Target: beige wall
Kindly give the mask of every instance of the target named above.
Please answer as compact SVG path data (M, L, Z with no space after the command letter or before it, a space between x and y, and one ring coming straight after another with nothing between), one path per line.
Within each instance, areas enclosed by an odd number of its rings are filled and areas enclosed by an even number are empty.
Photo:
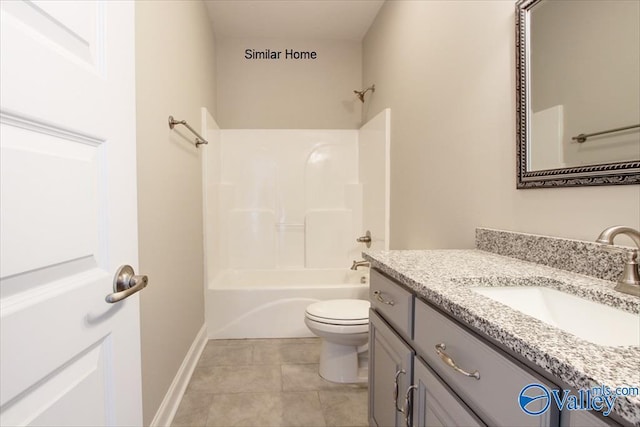
M461 248L474 246L474 228L481 226L588 240L593 240L603 228L617 223L640 227L640 191L638 186L619 186L516 190L515 139L514 2L500 0L496 1L387 1L363 42L363 81L376 83L376 91L365 106L365 118L369 119L388 106L392 109L391 196L391 248Z
M144 424L148 425L152 420L196 335L204 323L203 277L202 182L201 151L192 144L192 136L183 126L170 131L166 122L169 115L186 120L197 130L201 125L201 107L208 107L213 113L215 105L214 75L215 69L215 49L213 35L205 5L198 1L136 1L137 126L139 241L139 270L150 277L149 285L141 295L141 327Z
M217 40L217 69L216 76L218 92L217 104L218 108L217 122L222 129L241 128L247 129L274 128L302 129L306 128L331 129L359 129L361 116L361 105L352 92L361 87L362 68L361 43L341 40L259 39L248 39L226 38ZM245 59L245 49L281 51L280 59ZM316 60L284 60L285 48L300 51L315 51L318 55Z

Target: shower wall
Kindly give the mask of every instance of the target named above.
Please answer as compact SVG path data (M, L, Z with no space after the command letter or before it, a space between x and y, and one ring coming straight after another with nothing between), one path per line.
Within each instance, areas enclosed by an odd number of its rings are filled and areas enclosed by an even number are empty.
M220 134L221 150L220 180L218 184L218 243L222 249L219 253L222 268L245 269L348 268L352 259L359 259L364 245L354 242L361 232L362 222L362 186L359 182L358 169L358 130L221 130Z
M221 131L216 121L206 108L201 108L201 114L202 124L201 131L208 143L199 147L202 152L203 197L203 229L204 233L203 246L205 256L204 265L204 272L205 282L218 276L225 265L226 254L223 253L219 238L220 230L220 213L221 215L219 192L221 176L222 160L221 156L222 152ZM205 300L205 306L209 303Z
M370 231L372 236L371 249L389 250L390 218L390 128L391 113L389 108L382 111L360 128L358 135L358 153L359 181L362 186L362 229Z

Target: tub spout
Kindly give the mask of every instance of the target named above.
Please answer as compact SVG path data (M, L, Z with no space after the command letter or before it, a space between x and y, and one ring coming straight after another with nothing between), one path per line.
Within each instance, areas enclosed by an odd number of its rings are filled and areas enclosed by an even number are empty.
M354 260L352 265L350 269L353 270L357 270L359 266L360 267L365 267L370 268L370 262L362 260L363 261L356 261Z

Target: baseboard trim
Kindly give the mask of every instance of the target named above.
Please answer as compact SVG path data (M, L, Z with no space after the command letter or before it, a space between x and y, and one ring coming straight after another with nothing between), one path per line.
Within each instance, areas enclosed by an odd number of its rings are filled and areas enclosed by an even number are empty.
M204 324L196 336L160 406L149 427L161 427L170 426L181 401L200 356L203 351L208 339L206 324Z

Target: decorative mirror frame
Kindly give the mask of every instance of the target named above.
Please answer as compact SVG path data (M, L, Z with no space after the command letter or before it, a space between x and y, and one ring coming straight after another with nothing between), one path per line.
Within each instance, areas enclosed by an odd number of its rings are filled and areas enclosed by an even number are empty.
M516 153L517 161L517 189L560 187L612 185L640 184L640 160L554 169L535 171L527 171L528 156L527 149L527 143L529 132L528 110L529 90L528 72L529 66L528 46L529 24L529 11L542 0L519 0L516 4L516 121L517 143Z

